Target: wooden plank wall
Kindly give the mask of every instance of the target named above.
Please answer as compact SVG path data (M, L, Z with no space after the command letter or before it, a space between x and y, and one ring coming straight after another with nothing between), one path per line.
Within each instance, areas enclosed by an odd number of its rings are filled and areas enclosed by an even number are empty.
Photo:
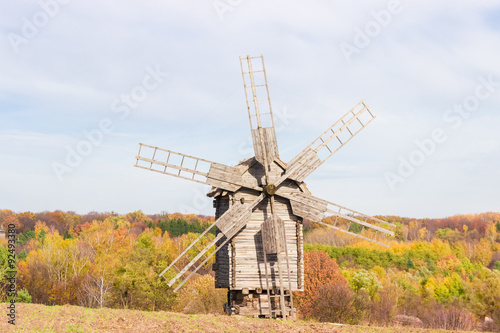
M266 283L261 231L261 225L271 212L269 199L265 198L255 209L247 226L240 232L222 249L216 255L216 263L214 267L216 271L216 288L228 288L232 290L239 290L246 288L253 290L257 288L267 289ZM290 280L292 284L292 290L303 290L303 249L302 222L300 218L294 215L288 200L275 196L275 208L278 215L284 222L287 243L290 271ZM234 193L230 193L216 198L216 218L223 214L230 206L231 202L243 200L248 203L256 199L260 193L256 191L247 189L242 189ZM242 176L250 181L257 178L259 184L263 184L264 172L260 164L254 163ZM276 283L272 286L279 287L276 255L267 255L269 277L275 277ZM289 288L285 254L281 253L281 270L285 289ZM277 164L273 164L270 176L272 181L278 179L284 171ZM290 189L299 189L294 181L285 181L280 187L290 187Z
M230 242L229 242L217 252L215 262L213 268L215 272L215 288L229 288L229 276L230 274L229 269L230 265L229 260L230 257L229 252L229 246ZM219 218L223 213L229 209L229 195L215 197L215 204L216 208L215 219ZM216 246L217 247L226 240L226 237L222 237L217 243ZM216 230L217 235L221 231Z
M233 260L235 261L234 270L231 271L232 279L235 283L231 285L231 289L241 289L246 288L253 289L258 288L267 289L266 283L261 231L261 225L265 219L269 216L271 210L269 200L265 199L257 208L253 213L251 218L245 229L235 236L233 240L234 247ZM293 215L287 200L276 198L275 203L275 211L284 222L290 269L290 280L292 283L292 290L300 290L298 281L300 265L298 255L298 248L297 225L301 221ZM277 259L275 255L268 255L267 259L268 263L268 273L276 282L274 286L278 286L277 282L278 278ZM281 257L281 269L284 286L288 290L287 268L284 254L282 252ZM242 195L241 190L238 194Z

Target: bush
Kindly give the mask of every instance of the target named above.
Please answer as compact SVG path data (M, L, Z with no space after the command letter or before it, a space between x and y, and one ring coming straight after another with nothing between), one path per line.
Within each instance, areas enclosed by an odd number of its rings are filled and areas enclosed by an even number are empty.
M468 331L473 330L477 325L476 318L470 313L465 310L455 306L447 308L442 307L438 302L436 311L431 319L429 323L429 328L444 329L449 330Z
M32 303L32 298L27 289L23 288L17 292L16 301L20 303Z
M382 288L382 285L378 279L376 274L373 272L369 272L365 270L361 270L353 275L353 277L348 281L352 289L357 292L362 289L366 290L372 299L378 290Z
M216 289L214 279L211 275L202 275L187 283L187 287L183 288L179 295L177 309L185 313L194 314L220 313L224 313L224 305L227 300L227 289Z
M368 321L372 324L380 325L385 326L389 326L393 322L395 315L398 296L398 291L397 286L389 283L385 283L383 288L373 300L370 305L368 317Z
M491 318L494 323L495 324L490 326L493 326L499 333L500 331L500 304L497 304L497 307L493 310L491 314Z
M323 322L348 323L352 323L355 312L353 305L354 297L353 293L347 285L339 282L340 283L329 283L320 287L312 302L312 307L311 316L316 319Z
M474 329L477 325L477 321L475 316L456 303L448 306L446 306L434 300L426 300L421 296L407 292L401 299L399 299L401 309L404 315L414 316L420 318L426 328L457 330L461 331Z

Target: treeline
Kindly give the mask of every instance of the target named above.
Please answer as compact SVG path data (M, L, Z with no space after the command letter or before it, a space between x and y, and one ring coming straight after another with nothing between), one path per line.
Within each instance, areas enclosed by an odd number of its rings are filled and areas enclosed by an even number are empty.
M500 230L500 213L489 212L487 213L457 215L439 219L432 219L428 218L420 219L403 218L395 216L391 216L381 217L382 219L398 225L397 234L397 238L402 241L426 240L430 242L435 238L451 241L456 241L460 240L465 241L476 241L482 238L488 237Z
M416 219L394 216L376 216L377 218L387 221L396 225L395 231L395 239L402 242L415 241L426 241L430 242L435 239L439 239L451 242L461 242L474 243L483 238L491 239L500 232L500 213L489 212L489 213L458 215L440 219ZM324 228L317 224L306 221L304 223L304 230L306 237L306 242L340 246L351 245L359 240ZM357 233L360 226L352 222L350 231ZM325 222L332 222L333 217L328 217Z
M168 232L171 237L176 237L180 236L184 234L193 233L201 233L211 226L213 222L208 221L204 222L197 220L189 222L189 221L182 218L170 218L165 220L161 220L155 223L155 222L150 221L146 223L149 228L153 228L158 227L164 232ZM215 227L208 232L215 235Z
M18 233L25 235L31 231L33 232L37 223L43 223L49 230L53 231L57 230L60 235L64 235L68 238L78 232L82 227L95 221L102 222L108 219L121 224L125 223L130 226L130 232L137 235L143 232L147 228L153 228L158 226L163 232L167 231L173 238L190 232L201 233L214 222L214 217L210 216L189 214L174 213L172 214L166 213L151 215L147 215L140 211L132 212L122 216L115 212L105 213L92 212L82 215L77 214L74 212L65 212L61 211L34 213L29 211L18 213L6 209L0 211L0 223L6 231L9 224L14 224Z

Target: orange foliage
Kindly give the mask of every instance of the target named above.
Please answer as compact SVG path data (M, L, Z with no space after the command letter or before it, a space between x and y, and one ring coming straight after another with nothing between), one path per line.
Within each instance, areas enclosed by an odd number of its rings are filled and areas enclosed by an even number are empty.
M325 285L340 284L347 285L347 281L341 273L338 264L324 252L320 251L311 251L304 254L305 273L304 284L304 292L294 294L294 299L301 314L305 317L311 317L313 314L313 308L312 306L321 287Z
M8 216L3 220L3 227L5 231L5 233L7 233L9 224L10 225L14 225L15 226L15 230L18 232L21 230L22 226L22 225L18 218L15 214L13 214Z

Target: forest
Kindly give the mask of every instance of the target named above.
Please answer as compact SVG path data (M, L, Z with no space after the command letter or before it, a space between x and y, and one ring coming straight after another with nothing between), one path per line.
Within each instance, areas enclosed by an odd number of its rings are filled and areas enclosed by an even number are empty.
M293 295L300 318L328 322L385 326L393 325L396 318L406 318L423 327L462 330L500 330L500 213L483 213L453 216L439 219L416 219L394 216L376 216L381 219L396 224L395 236L386 248L304 221L305 277L305 291ZM164 310L188 313L222 313L226 297L226 290L215 289L212 261L178 293L173 293L159 273L193 240L214 222L214 217L180 213L147 215L140 211L125 214L92 212L84 215L61 211L34 213L0 210L0 224L5 227L15 225L17 234L15 246L17 274L17 302L57 305L69 304L92 308L134 309L152 311ZM5 239L0 241L0 301L9 302L7 277L9 248ZM206 245L214 238L214 229L202 239Z

